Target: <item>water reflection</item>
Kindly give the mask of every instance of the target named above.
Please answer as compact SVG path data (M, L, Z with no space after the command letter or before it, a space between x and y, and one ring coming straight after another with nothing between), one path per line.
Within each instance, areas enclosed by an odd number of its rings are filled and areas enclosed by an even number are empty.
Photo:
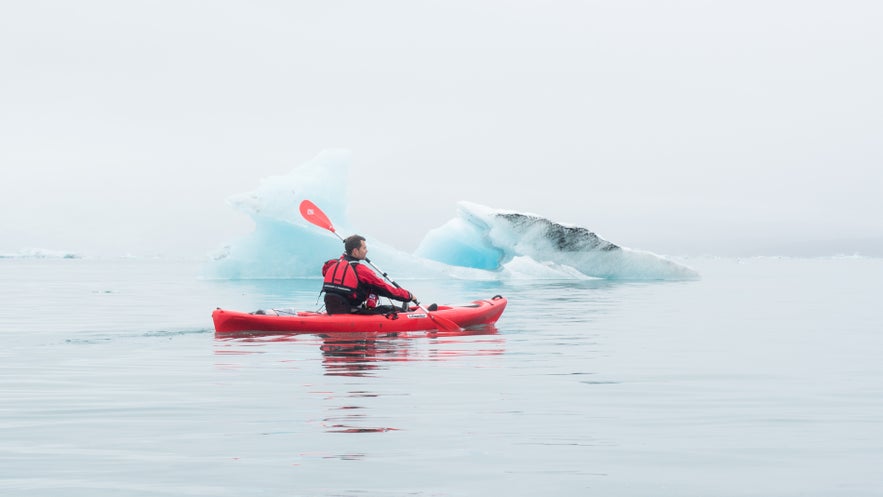
M402 340L379 339L368 334L344 334L345 336L334 335L324 336L320 347L323 357L323 364L326 370L325 375L352 376L356 377L372 375L379 367L380 363L387 361L408 361L410 342Z
M317 342L326 376L346 376L357 377L374 376L377 371L388 367L383 363L432 360L448 360L465 356L499 355L503 353L504 340L494 325L488 325L478 329L470 329L451 332L445 331L428 331L391 333L363 332L323 334L303 333L269 334L265 332L248 332L216 334L217 347L214 353L218 356L262 353L260 346L290 342Z
M351 376L356 377L371 376L387 362L398 362L449 359L469 355L495 355L503 353L502 339L497 333L497 328L492 326L477 330L467 330L456 332L427 332L400 334L391 336L381 336L371 333L353 333L325 335L320 349L323 355L323 364L326 369L325 375L334 376ZM425 337L430 339L433 346L426 351L416 347L413 338ZM495 337L491 340L478 341L471 338L478 335ZM476 345L492 344L489 348L472 349Z
M330 412L328 416L323 419L323 425L327 433L379 433L393 431L397 431L398 428L379 426L368 427L364 424L374 421L367 412L367 406L346 404L346 405L329 408ZM347 398L352 399L353 404L360 398L379 398L380 394L362 391L352 391L347 393Z
M392 432L400 429L371 413L377 402L385 403L388 395L373 390L372 384L378 385L380 392L385 391L385 386L379 378L395 363L430 361L449 361L467 357L503 355L505 342L495 326L488 326L484 328L454 332L350 333L319 334L299 333L265 336L261 334L216 335L215 353L219 360L216 366L228 370L236 370L246 367L247 363L256 362L259 368L265 366L269 357L283 355L282 361L298 370L308 369L317 360L321 362L323 376L329 379L317 390L310 389L309 394L320 394L322 403L327 403L324 415L318 420L322 430L328 433L343 433L356 434ZM332 378L363 378L358 383ZM280 347L286 345L304 345L293 348ZM314 346L318 348L318 354L310 353Z

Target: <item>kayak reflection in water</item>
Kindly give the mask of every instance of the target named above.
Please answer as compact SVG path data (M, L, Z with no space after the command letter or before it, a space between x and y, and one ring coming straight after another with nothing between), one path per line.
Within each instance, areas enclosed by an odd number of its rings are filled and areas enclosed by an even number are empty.
M385 313L394 312L399 309L393 306L377 306L377 296L382 296L405 303L416 300L412 293L396 284L391 285L382 279L369 267L361 263L361 261L371 262L367 258L368 250L365 237L355 234L344 239L345 252L337 259L332 259L325 262L322 269L324 279L322 290L325 294L324 301L327 314L339 314L365 312L370 313Z
M357 332L320 335L322 339L320 346L326 376L341 376L364 377L377 375L380 370L388 369L391 363L399 363L413 361L441 361L473 356L497 356L503 353L504 340L495 326L489 325L480 329L455 332L433 331L385 334ZM428 346L422 342L418 346L411 342L416 338L430 338Z

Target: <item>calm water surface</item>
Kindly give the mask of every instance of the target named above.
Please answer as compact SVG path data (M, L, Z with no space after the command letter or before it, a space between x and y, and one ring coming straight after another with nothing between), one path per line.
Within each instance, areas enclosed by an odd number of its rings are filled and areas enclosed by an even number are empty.
M503 293L511 302L495 330L452 337L326 339L312 335L219 340L212 332L210 314L214 307L248 310L270 307L316 308L318 281L210 281L199 278L199 263L162 260L0 260L0 495L21 496L539 496L883 496L883 337L883 260L865 259L706 259L686 260L704 275L700 281L637 283L538 281L501 283L410 281L405 284L426 302L459 303Z

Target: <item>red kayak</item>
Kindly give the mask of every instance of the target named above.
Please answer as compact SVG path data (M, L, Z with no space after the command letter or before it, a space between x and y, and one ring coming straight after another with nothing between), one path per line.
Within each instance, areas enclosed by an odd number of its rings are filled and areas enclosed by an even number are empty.
M491 325L499 319L507 304L507 299L498 295L490 299L477 300L469 304L449 306L438 306L438 309L428 313L413 305L409 310L386 314L333 314L310 312L297 312L293 314L257 314L226 310L218 308L212 314L216 333L232 333L250 331L292 333L323 333L378 332L385 333L438 330L441 326L432 317L441 318L452 322L463 329L476 329Z

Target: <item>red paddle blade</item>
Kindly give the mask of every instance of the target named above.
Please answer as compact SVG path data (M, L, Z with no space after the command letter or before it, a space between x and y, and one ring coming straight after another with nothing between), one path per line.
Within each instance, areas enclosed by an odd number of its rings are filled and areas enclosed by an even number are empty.
M427 315L439 326L440 330L445 331L452 332L456 332L463 331L461 327L452 321L446 318L440 316L434 315L428 311L426 311Z
M303 200L300 204L299 209L302 216L309 222L315 225L335 233L333 225L325 213L312 202L309 200Z

